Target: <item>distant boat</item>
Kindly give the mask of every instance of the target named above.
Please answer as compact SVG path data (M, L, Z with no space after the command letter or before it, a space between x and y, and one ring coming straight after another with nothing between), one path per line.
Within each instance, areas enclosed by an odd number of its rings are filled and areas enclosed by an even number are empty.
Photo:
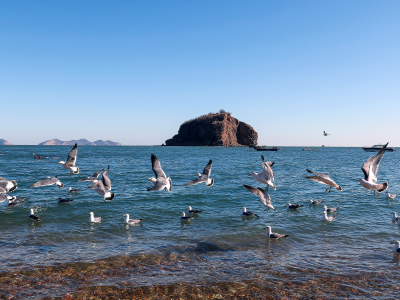
M254 146L253 148L258 151L276 151L281 150L278 147L266 148L266 146Z
M384 145L380 144L376 145L375 145L371 147L365 147L361 148L365 151L370 152L378 152L382 149ZM387 147L386 150L388 152L392 152L397 150L391 147Z
M325 147L325 145L322 145L322 147Z
M300 150L308 151L312 151L314 149L310 148L305 148Z

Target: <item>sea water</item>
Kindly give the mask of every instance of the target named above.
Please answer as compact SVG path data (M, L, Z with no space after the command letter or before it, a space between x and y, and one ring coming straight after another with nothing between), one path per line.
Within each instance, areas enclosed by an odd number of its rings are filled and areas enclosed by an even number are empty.
M28 198L24 203L15 207L7 206L7 201L0 203L0 267L2 272L24 267L45 266L73 262L90 262L102 258L124 255L179 253L186 255L190 263L182 263L171 278L149 272L134 280L138 284L152 284L170 282L178 280L195 281L200 278L217 281L252 280L269 271L288 270L292 268L318 270L323 269L338 276L356 274L360 272L395 272L391 278L399 277L399 259L393 255L391 241L400 240L400 227L390 219L392 211L400 212L400 196L395 200L386 199L386 192L375 198L374 193L364 188L356 181L364 176L360 166L374 153L366 153L360 148L328 147L305 151L298 147L282 147L278 152L258 152L248 147L186 147L130 146L109 147L79 146L76 166L80 167L80 173L72 175L57 162L65 160L72 146L0 146L0 176L17 181L18 189L9 195ZM242 184L266 188L248 175L252 172L261 172L261 155L273 163L276 190L269 189L273 205L278 211L266 211L259 198L248 191ZM378 173L378 182L388 181L390 193L400 193L399 152L384 153ZM105 203L103 197L87 187L90 183L77 181L109 166L112 190L117 196L110 202ZM173 191L146 191L153 184L147 179L153 176L150 156L153 152L159 158L164 172L172 179ZM308 169L330 175L343 188L342 192L332 189L330 193L324 192L327 186L306 179ZM204 184L183 186L201 172L211 158L213 162L211 176L216 182L209 189ZM46 176L57 176L66 187L59 189L56 185L31 189L27 187ZM204 211L189 222L180 222L181 213L189 206ZM329 207L340 207L333 222L323 222L323 204ZM288 234L287 238L275 241L265 237L265 226L271 226L273 232ZM142 225L132 226L124 224L124 214L144 219ZM34 208L42 222L36 223L28 218L30 208ZM242 218L242 207L257 214L261 218ZM95 217L103 217L101 223L89 223L89 212L94 212ZM286 210L287 203L305 205L297 210ZM58 197L75 199L65 205L57 202ZM308 205L310 200L325 200L318 206ZM81 189L78 193L68 194L68 187ZM34 160L39 155L43 158Z

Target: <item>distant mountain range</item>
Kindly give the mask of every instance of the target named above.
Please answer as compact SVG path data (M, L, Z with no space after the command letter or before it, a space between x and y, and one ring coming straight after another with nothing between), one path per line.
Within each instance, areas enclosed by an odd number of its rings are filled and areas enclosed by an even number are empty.
M0 139L0 145L13 145L7 141L3 139Z
M119 146L122 144L121 143L108 140L106 141L100 140L94 141L96 142L91 142L86 139L73 140L67 141L62 141L58 139L53 139L37 144L40 145L73 145L76 143L79 145L101 146Z

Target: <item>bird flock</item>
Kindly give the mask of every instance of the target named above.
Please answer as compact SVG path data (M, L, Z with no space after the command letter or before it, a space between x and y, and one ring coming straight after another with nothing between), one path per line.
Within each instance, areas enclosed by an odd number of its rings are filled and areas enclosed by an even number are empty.
M262 164L262 170L260 173L252 172L249 175L259 182L266 185L265 188L257 188L244 184L243 185L248 191L257 196L264 206L266 211L272 210L277 211L272 204L271 197L269 193L269 186L274 190L278 189L274 183L273 169L274 162L268 161L267 162L261 154ZM374 191L375 196L387 190L389 185L387 182L377 183L377 174L380 162L382 159L388 144L388 142L376 155L372 155L361 167L364 177L358 180L362 187ZM105 202L112 201L115 197L115 193L111 192L111 181L109 175L110 166L108 166L106 171L102 170L95 172L92 176L76 181L79 182L89 182L93 184L87 187L93 190L103 197ZM166 175L161 166L159 159L153 154L151 154L151 161L152 167L155 177L147 178L153 183L153 187L147 189L147 191L172 191L172 179ZM27 199L8 195L16 190L18 186L16 181L0 177L0 202L8 201L9 206L20 204ZM313 176L306 176L305 178L328 186L325 192L331 193L332 187L339 191L343 191L343 188L339 185L328 175L311 171L309 168L305 170ZM210 178L212 166L211 158L201 174L197 173L197 178L188 182L183 186L190 186L202 183L205 183L208 188L214 185L214 179ZM69 153L66 162L60 161L61 166L70 171L70 176L80 173L80 169L76 165L78 148L76 143ZM29 188L36 188L46 186L55 185L59 188L63 188L64 184L55 176L42 179L29 186ZM201 213L203 211L194 209L188 205L188 215L183 211L181 217L181 222L191 222L193 219L193 215ZM322 219L325 223L334 221L334 216L329 216L328 214L336 213L339 207L334 207L328 208L325 204ZM286 234L273 233L271 227L266 226L266 236L271 239L279 239L290 236ZM125 224L130 225L135 225L141 223L144 219L130 219L129 214L123 215ZM244 206L242 209L242 216L246 218L259 217L259 215L249 211ZM102 217L95 217L94 212L90 212L89 223L98 223L102 221ZM35 213L32 207L28 218L36 222L41 222L40 217ZM305 206L302 204L295 204L287 203L287 210L295 210ZM400 252L400 241L395 241L393 250L396 254ZM392 221L397 222L400 226L400 218L395 211L392 214ZM318 205L324 202L323 200L310 200L310 205ZM63 204L74 200L59 198L58 202ZM388 193L387 196L390 199L395 199L396 195ZM79 189L73 189L69 188L70 193L81 191ZM101 180L98 178L103 172Z

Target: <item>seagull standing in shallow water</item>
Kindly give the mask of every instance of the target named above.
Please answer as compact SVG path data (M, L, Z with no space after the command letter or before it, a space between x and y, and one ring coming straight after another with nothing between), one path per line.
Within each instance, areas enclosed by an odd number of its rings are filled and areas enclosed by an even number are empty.
M336 182L327 175L322 173L315 173L308 169L305 169L310 173L316 174L315 175L307 177L306 178L322 184L325 184L329 186L325 191L325 192L329 190L329 194L331 190L334 186L337 190L342 191L342 187L337 184L336 183Z
M164 189L169 191L170 193L172 190L172 181L169 177L167 178L164 172L161 167L161 164L157 157L153 154L151 154L152 168L152 169L155 174L156 178L151 177L147 179L151 180L154 185L152 188L148 188L147 190L149 191L156 190L156 191Z
M299 204L294 204L288 203L287 205L287 209L297 209L305 205Z
M264 163L264 159L263 155L261 155L262 161L262 165L263 171L260 173L252 172L252 173L248 175L251 176L258 181L262 183L266 184L270 186L275 190L276 190L276 187L274 183L271 182L274 180L273 172L271 168L274 164L274 162L269 162L271 161L265 162Z
M59 162L63 167L70 170L70 176L73 174L79 174L79 167L75 167L75 165L77 157L77 151L78 151L77 147L77 143L76 142L74 146L71 150L69 154L66 162L62 161Z
M392 194L388 193L387 195L387 199L388 198L392 200L394 200L397 195L398 194Z
M247 211L246 207L243 207L243 210L242 215L245 217L254 217L254 216L259 218L260 217L256 214L252 212L248 211Z
M400 241L396 241L391 243L392 244L394 244L393 251L394 252L400 254Z
M203 212L200 210L195 210L191 208L193 207L189 206L188 207L188 213L191 214L197 214Z
M186 216L185 212L182 212L181 221L189 221L193 219L193 216Z
M142 219L131 219L129 218L129 214L126 214L122 216L126 217L125 218L125 224L131 225L135 225L141 222L142 221L144 220Z
M91 223L97 223L101 222L102 218L103 217L94 217L94 213L92 212L90 212L90 216L89 221Z
M334 220L334 217L330 216L330 217L327 216L327 212L325 209L323 214L324 214L323 220L326 221L330 222Z
M376 196L376 192L380 195L379 193L385 191L388 187L388 183L386 182L381 183L383 184L377 184L377 179L376 175L378 170L381 159L382 159L386 149L388 142L378 153L376 156L372 156L363 164L362 169L365 177L366 178L357 180L362 186L366 188L374 191L375 198Z
M30 216L29 214L28 218L34 221L39 222L41 221L38 215L34 213L34 211L31 207L30 212Z
M397 212L392 212L392 221L398 221L399 219L396 213Z
M335 207L329 208L325 205L322 207L324 207L324 211L328 212L326 213L330 213L334 212L339 209L339 207Z
M265 190L264 190L260 188L257 189L253 187L246 185L242 185L252 193L260 197L261 202L267 207L267 210L272 209L275 211L277 211L273 206L271 202L271 198L268 192L268 185Z
M268 235L266 236L272 239L279 239L284 237L288 237L289 235L280 234L276 233L274 233L271 231L271 227L269 226L263 229L267 229L266 235Z

